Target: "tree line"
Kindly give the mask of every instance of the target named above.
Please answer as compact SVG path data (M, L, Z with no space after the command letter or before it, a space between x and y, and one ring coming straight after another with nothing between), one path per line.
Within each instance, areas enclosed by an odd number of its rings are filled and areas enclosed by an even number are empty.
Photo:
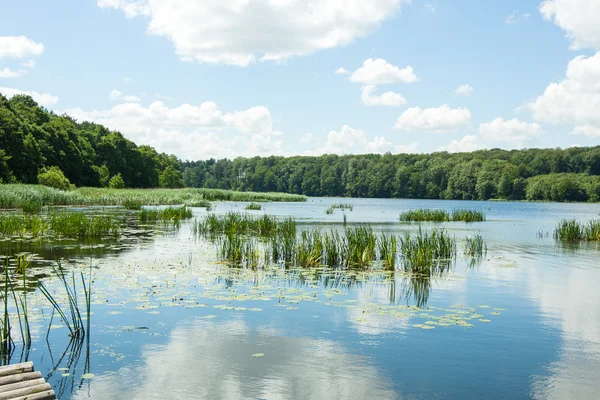
M562 149L484 150L467 153L398 154L326 155L315 157L262 157L192 161L183 161L144 145L139 146L118 133L98 124L76 121L66 115L58 115L40 106L30 96L18 95L8 99L0 94L0 181L6 183L12 182L33 183L53 181L58 170L75 186L102 186L147 188L185 186L263 192L283 192L313 196L485 200L489 199L571 201L600 201L600 146Z

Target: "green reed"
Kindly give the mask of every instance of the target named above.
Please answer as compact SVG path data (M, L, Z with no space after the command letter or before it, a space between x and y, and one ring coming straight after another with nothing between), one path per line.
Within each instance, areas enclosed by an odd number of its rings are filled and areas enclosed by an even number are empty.
M474 235L466 237L466 240L463 251L464 255L476 258L480 258L487 254L487 247L481 234L476 232Z
M142 206L142 202L140 200L127 198L128 199L124 199L122 204L125 209L130 210L141 210Z
M378 242L379 257L383 264L385 269L395 269L396 265L396 261L398 252L398 241L396 235L391 235L381 234L378 239L377 244Z
M328 214L333 214L336 209L339 209L343 211L350 210L348 211L353 211L353 206L352 204L344 203L338 203L330 205L326 210L325 213Z
M63 213L55 213L50 215L48 221L48 225L51 231L60 236L71 238L97 238L106 236L119 234L120 230L120 223L118 219L110 215L105 215L99 216L89 215L79 212L65 212Z
M486 220L485 214L481 211L477 210L456 209L452 211L451 221L475 222L482 222Z
M253 202L247 205L246 204L245 210L253 210L258 211L262 209L262 204Z
M418 233L406 233L400 239L400 246L405 270L414 273L423 273L429 275L432 273L443 272L450 264L454 259L456 255L456 240L452 237L444 230L434 230L430 232L419 229Z
M411 221L428 221L441 222L450 221L450 215L445 210L422 209L412 210L402 212L399 217L400 221L406 222Z
M281 220L275 217L266 214L259 216L236 212L229 212L224 215L219 215L211 214L200 221L195 222L195 226L193 229L196 234L238 234L242 235L247 234L253 234L261 236L270 236L280 234L291 236L295 236L296 232L296 223L294 219L290 217Z
M139 214L139 219L141 223L145 223L161 221L172 222L178 223L182 220L189 219L192 217L192 210L186 206L180 207L168 207L161 209L142 209Z
M255 240L245 236L228 234L219 240L219 258L224 261L240 266L254 268L258 266L260 254L259 248Z
M554 232L554 238L556 239L568 241L600 241L600 220L592 220L587 223L582 223L575 220L568 220L564 219L556 225Z
M322 237L319 230L302 231L300 237L300 238L297 244L295 257L296 265L300 267L309 268L317 267L323 264L324 247Z
M362 267L367 266L376 259L376 251L377 239L370 225L359 225L358 227L352 228L346 228L347 253L345 256L344 260L347 264Z

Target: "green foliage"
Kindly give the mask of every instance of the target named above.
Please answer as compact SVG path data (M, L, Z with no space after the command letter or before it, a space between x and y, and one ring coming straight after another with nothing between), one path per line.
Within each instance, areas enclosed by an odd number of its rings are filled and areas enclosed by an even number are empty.
M417 210L411 210L400 213L399 221L426 221L443 222L452 221L475 222L485 221L485 215L483 212L476 210L471 210L459 209L453 210L451 214L444 210L426 209L419 209Z
M479 232L473 235L466 238L466 240L463 251L464 255L472 257L477 258L483 257L487 252L487 246L486 246L482 236Z
M120 230L120 223L114 216L93 216L78 212L64 212L47 215L26 215L18 214L0 215L0 235L7 236L21 236L26 235L37 237L44 235L55 235L63 237L80 239L81 238L97 238L105 236L118 234Z
M404 264L404 269L413 273L429 275L446 270L450 265L456 254L456 242L454 238L449 236L445 230L434 230L430 233L420 229L416 234L407 233L402 237L400 237L400 246Z
M122 189L125 187L125 183L120 173L118 173L118 174L112 177L109 182L109 187L112 189Z
M142 206L142 202L137 199L135 199L125 198L122 204L125 209L132 210L141 210Z
M167 188L180 188L184 186L181 172L172 166L168 166L159 176L159 183L160 187Z
M271 236L279 234L286 236L296 236L296 222L292 218L288 218L280 220L273 216L267 215L258 216L236 212L229 212L224 215L219 215L211 214L195 224L195 234L208 234L212 235L219 234L235 234L240 235L253 234L261 236Z
M262 207L260 203L255 203L253 202L247 205L246 205L245 209L248 210L253 210L258 211L262 209Z
M555 226L554 237L556 239L568 241L600 241L600 220L590 220L587 224L581 223L575 220L563 220Z
M188 219L192 217L192 210L185 206L180 207L168 207L161 209L156 209L152 210L148 209L143 209L139 214L139 218L140 222L144 223L160 221L167 221L177 223L184 219Z
M482 222L486 220L485 215L482 211L476 210L457 209L452 211L451 221L475 222Z
M74 185L71 184L68 178L66 178L63 172L58 166L53 166L45 169L45 167L41 169L37 177L40 184L46 186L65 191L74 189Z

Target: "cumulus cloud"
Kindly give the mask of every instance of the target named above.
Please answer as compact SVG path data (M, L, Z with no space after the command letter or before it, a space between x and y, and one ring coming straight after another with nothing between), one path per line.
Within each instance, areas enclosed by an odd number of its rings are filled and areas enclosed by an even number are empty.
M538 97L529 105L534 117L538 121L556 124L562 123L582 125L592 125L600 128L600 115L598 111L600 107L600 52L591 57L579 56L570 61L568 65L565 79L560 82L552 83L545 89L544 94Z
M454 91L457 96L468 96L473 92L473 88L468 84L463 84L459 86Z
M386 138L379 136L370 139L366 132L360 129L355 129L349 126L345 125L339 131L331 130L328 134L323 146L317 148L303 153L307 155L338 154L338 155L351 154L374 153L387 153L385 152L397 153L416 152L417 146L416 142L408 145L396 145ZM307 134L300 141L305 143L316 142L317 138L311 134Z
M349 74L349 71L345 68L341 67L335 70L335 74L340 74L344 75Z
M525 19L529 19L530 15L529 13L525 13L521 14L518 10L514 10L511 14L506 17L505 22L507 24L516 24L520 22Z
M0 87L0 93L9 98L19 94L29 95L38 103L43 106L47 107L56 104L60 98L46 93L41 93L34 91L21 90L19 89L4 87Z
M516 118L509 120L505 120L502 118L497 118L490 122L480 124L479 131L482 136L488 140L495 141L506 141L520 144L524 142L540 136L541 132L541 126L537 123L529 123L520 121Z
M399 130L408 131L443 132L454 130L468 125L471 115L470 111L465 108L458 108L452 109L446 103L438 107L423 109L419 107L412 107L403 112L397 120L394 127Z
M257 61L281 61L293 56L309 55L318 51L351 44L356 38L366 37L377 29L383 21L393 16L404 2L409 4L410 0L330 0L300 1L278 0L236 1L208 0L199 1L177 0L98 0L97 4L101 7L121 10L128 18L142 15L149 16L148 33L167 38L174 44L176 54L183 60L204 63L216 63L245 66Z
M247 110L224 113L214 102L205 102L199 105L184 104L177 107L169 107L157 100L147 107L135 102L119 104L107 110L86 111L78 108L64 111L79 121L91 121L119 131L138 144L148 144L160 151L171 152L182 158L195 159L210 157L227 157L244 155L248 156L282 154L282 142L276 138L282 133L274 129L270 112L266 107L253 107Z
M113 89L109 94L109 98L112 100L116 100L120 98L122 95L122 94L119 90Z
M127 95L123 97L124 101L129 102L140 102L141 100L142 99L138 96L132 95Z
M28 68L34 68L36 64L34 60L31 59L26 62L22 63L22 66Z
M588 124L584 125L580 125L575 127L570 133L574 135L581 135L590 137L595 138L600 138L600 126L596 126Z
M385 92L380 95L375 95L373 94L377 89L375 85L367 85L362 88L361 93L361 99L363 103L367 106L383 106L400 107L406 104L407 102L405 98L399 94L389 91Z
M42 54L44 50L44 44L36 42L24 36L0 36L0 59L5 58L23 58Z
M450 142L447 146L440 147L435 151L446 151L451 153L462 152L470 152L481 149L484 147L480 142L476 135L465 135L462 139L458 140L454 140Z
M6 68L0 69L0 78L16 78L21 76L27 73L27 71L22 69L18 70L11 70L11 69L4 67Z
M385 60L380 58L376 59L369 58L364 61L362 66L351 74L351 81L356 82L375 85L379 84L408 83L416 82L418 79L412 67L408 66L402 69L389 63Z
M573 49L578 49L590 47L600 50L600 11L600 7L597 0L546 0L540 4L539 10L545 19L550 20L565 31Z

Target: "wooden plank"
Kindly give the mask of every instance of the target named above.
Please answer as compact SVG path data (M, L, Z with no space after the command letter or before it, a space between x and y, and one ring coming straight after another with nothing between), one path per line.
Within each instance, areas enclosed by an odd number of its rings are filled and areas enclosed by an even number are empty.
M0 386L14 383L19 382L42 378L41 373L38 371L34 372L22 373L8 376L0 377Z
M51 385L47 383L37 385L28 387L14 390L9 392L0 393L0 400L10 400L15 398L34 394L47 391L52 389Z
M0 393L12 391L17 389L21 389L26 387L33 386L46 383L45 382L44 378L40 378L38 379L28 380L14 383L0 386Z
M33 372L33 362L24 362L26 363L14 364L0 367L0 377L8 376L10 375L29 372Z
M31 395L27 395L20 397L15 398L10 400L52 400L56 399L55 393L53 390L49 390L44 392L36 393Z

